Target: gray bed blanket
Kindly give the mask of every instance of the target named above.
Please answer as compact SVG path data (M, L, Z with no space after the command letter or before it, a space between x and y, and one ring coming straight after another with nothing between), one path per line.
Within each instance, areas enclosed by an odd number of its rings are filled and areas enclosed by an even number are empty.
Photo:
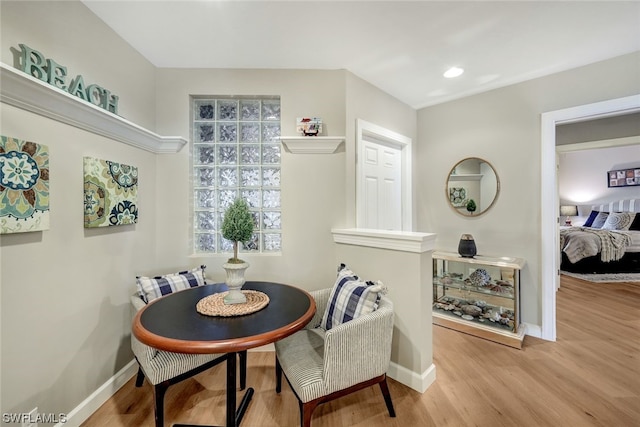
M631 238L630 234L623 231L607 230L596 229L585 227L573 227L560 230L560 248L564 252L571 263L577 262L584 258L594 256L600 253L601 261L608 262L618 260L624 256L626 249L631 243Z

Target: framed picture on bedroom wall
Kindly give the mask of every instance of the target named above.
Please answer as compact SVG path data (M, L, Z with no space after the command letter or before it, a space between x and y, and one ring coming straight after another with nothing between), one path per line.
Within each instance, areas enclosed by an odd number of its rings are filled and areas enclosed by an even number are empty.
M608 188L615 187L640 186L640 167L635 167L637 168L624 169L608 171L607 173L608 181Z

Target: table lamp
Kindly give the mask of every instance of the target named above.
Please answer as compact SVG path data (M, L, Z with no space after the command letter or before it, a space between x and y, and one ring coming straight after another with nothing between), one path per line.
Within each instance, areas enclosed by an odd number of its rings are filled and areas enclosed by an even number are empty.
M564 206L560 206L560 215L562 216L566 216L565 225L567 226L571 226L571 221L570 217L572 216L576 216L578 215L578 211L577 206L573 205L562 205Z

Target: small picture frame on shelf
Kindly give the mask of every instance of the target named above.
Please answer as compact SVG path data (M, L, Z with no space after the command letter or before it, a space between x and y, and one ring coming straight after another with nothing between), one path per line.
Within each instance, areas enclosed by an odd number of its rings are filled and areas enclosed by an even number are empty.
M612 170L607 172L608 185L609 188L614 187L640 186L640 167L635 167L637 168L632 168L616 170Z
M305 136L315 136L319 135L322 131L322 119L317 117L300 117L296 119L297 121L297 132L298 132Z

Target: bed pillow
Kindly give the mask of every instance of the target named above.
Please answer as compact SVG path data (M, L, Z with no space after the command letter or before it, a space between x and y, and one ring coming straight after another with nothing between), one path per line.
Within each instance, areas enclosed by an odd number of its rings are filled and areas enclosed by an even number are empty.
M328 303L320 325L321 328L327 331L339 325L374 311L377 309L381 294L386 293L386 288L380 281L376 282L366 281L362 280L349 269L345 264L341 264L338 269L338 273L336 281L330 295Z
M593 228L601 229L604 224L609 214L608 212L599 212L597 216L595 218L591 226Z
M138 276L136 282L139 294L142 300L148 303L156 299L180 290L203 285L206 283L205 278L205 264L191 270L159 276L151 277Z
M592 210L589 216L583 225L585 227L592 227L593 222L598 214L600 212L593 210Z
M609 214L604 224L601 228L608 230L619 230L624 231L629 230L629 228L635 218L636 214L628 212L615 212Z

